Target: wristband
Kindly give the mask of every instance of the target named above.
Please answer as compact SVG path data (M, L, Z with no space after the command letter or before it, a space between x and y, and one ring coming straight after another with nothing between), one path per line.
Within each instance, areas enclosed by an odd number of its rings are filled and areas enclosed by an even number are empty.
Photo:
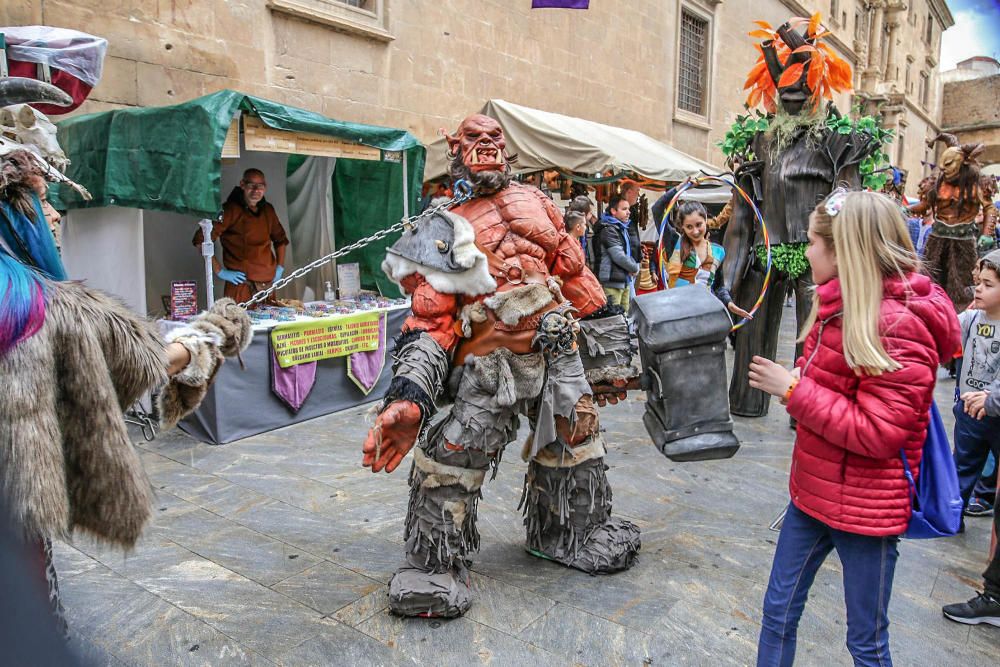
M791 397L791 396L799 381L798 379L793 378L789 386L780 401L782 405L787 405Z

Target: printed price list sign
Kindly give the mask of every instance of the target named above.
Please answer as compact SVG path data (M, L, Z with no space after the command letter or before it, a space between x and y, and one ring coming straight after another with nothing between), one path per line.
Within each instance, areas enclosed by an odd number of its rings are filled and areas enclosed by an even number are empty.
M193 317L198 314L197 293L197 283L194 281L171 281L171 287L170 300L171 320L178 321L185 321Z
M280 367L285 368L296 365L355 353L377 350L380 342L379 319L382 314L376 311L316 320L277 325L271 332L271 341Z

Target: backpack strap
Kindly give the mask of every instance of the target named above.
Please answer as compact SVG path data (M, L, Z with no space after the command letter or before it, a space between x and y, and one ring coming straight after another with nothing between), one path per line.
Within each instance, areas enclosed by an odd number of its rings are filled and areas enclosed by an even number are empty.
M900 455L903 466L905 476L909 484L911 499L911 506L915 508L916 500L916 489L915 482L905 451L902 447L900 450Z
M962 343L963 353L974 325L978 320L982 311L977 310L972 317L968 318L967 325L962 328Z

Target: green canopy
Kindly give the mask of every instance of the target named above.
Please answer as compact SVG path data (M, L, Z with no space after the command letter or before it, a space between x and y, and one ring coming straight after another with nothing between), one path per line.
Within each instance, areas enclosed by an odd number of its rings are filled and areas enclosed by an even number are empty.
M110 205L175 212L200 217L214 217L221 207L221 155L227 132L235 114L241 110L258 117L265 125L278 130L315 133L383 150L382 166L398 167L392 158L387 164L385 152L406 154L411 211L417 200L423 172L425 149L416 138L403 130L336 121L319 114L230 90L224 90L173 106L123 109L74 117L58 123L58 141L71 161L66 176L90 189L94 200L85 201L66 187L51 193L58 208L67 209Z

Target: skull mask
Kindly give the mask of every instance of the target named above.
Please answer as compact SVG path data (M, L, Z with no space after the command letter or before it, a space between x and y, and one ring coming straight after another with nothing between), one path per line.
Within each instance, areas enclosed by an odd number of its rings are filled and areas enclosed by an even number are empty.
M942 154L940 162L940 167L943 174L947 181L952 181L957 178L964 163L964 155L961 149L957 147L948 147Z

